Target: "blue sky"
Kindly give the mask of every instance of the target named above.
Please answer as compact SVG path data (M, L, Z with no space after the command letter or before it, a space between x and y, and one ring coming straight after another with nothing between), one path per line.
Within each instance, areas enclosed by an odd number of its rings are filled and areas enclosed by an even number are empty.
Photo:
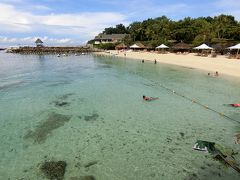
M88 40L93 38L106 27L113 26L120 23L127 25L134 21L140 21L149 18L153 18L165 15L173 20L178 20L187 17L214 16L224 13L234 15L237 20L240 20L240 0L156 0L73 0L0 0L0 46L15 45L32 45L35 39L39 37L48 45L78 45L82 44Z

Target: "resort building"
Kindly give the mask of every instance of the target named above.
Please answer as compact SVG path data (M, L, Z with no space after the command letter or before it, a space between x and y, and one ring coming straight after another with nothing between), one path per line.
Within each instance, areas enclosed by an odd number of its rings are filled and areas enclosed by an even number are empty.
M101 34L97 36L96 36L94 40L94 44L109 43L113 43L122 42L122 41L125 37L128 34Z

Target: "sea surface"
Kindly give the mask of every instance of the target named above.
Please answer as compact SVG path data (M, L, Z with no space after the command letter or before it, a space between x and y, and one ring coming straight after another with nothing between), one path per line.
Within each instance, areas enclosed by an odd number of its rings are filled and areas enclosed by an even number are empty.
M69 180L83 176L94 176L96 180L133 180L212 179L239 179L240 175L234 170L213 159L209 153L193 150L193 146L198 139L217 143L225 147L231 148L236 152L240 152L240 145L234 143L234 135L240 132L240 108L233 108L224 104L240 103L240 79L221 75L219 77L207 76L207 72L189 68L162 64L155 64L149 61L131 60L121 58L89 55L58 57L54 55L24 55L8 54L0 52L0 179L7 180L43 180L47 178L40 168L45 161L63 161L67 163L64 179ZM148 103L142 99L143 95L160 98ZM240 164L240 154L234 156Z

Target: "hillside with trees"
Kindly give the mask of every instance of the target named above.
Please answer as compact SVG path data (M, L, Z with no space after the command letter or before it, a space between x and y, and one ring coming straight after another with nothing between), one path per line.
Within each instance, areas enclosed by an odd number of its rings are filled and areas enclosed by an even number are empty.
M240 23L233 16L229 15L221 15L213 17L205 17L193 18L187 17L182 20L174 21L164 16L153 19L148 19L141 22L134 22L129 25L126 28L123 24L119 24L114 27L109 27L104 30L101 34L119 34L124 33L129 34L124 40L125 45L129 45L135 42L141 42L146 45L154 47L162 43L169 45L178 42L183 42L194 45L198 45L202 43L212 44L226 46L240 41Z

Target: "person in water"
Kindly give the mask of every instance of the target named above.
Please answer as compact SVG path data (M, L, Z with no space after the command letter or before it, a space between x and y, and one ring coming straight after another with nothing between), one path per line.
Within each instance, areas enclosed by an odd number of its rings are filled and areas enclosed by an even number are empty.
M144 60L142 60L142 63L144 63Z
M240 107L240 103L238 104L229 104L233 107Z
M156 58L154 61L154 64L157 64Z
M155 100L160 98L149 97L144 95L143 95L143 100L148 101L150 101Z
M217 70L215 73L215 76L219 76L219 74Z

